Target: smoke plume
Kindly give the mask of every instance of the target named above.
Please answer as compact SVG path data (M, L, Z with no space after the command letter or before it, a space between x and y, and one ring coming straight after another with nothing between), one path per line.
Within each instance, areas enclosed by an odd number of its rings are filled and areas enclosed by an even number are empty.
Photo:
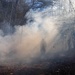
M55 53L58 53L69 49L68 43L68 39L72 38L71 37L71 32L73 32L69 30L67 33L68 28L69 29L73 27L74 27L74 20L73 22L74 18L74 14L70 13L72 14L70 14L67 9L67 11L64 11L65 9L63 9L64 6L62 2L60 7L60 5L58 5L58 1L53 7L49 6L51 7L45 7L43 11L35 10L35 11L31 9L28 12L25 17L27 17L27 19L28 19L26 24L22 26L18 25L19 26L15 26L15 32L12 34L10 33L13 29L9 23L5 21L4 24L6 24L6 28L4 27L3 27L6 32L4 33L1 29L0 32L0 64L16 64L21 62L26 63L31 63L35 59L39 57L41 58L42 54L41 52L42 46L43 44L41 43L45 43L45 51L46 49L45 53L44 58L46 58L47 53L49 56L50 57L54 56ZM73 43L71 40L72 46L73 48ZM9 33L9 35L3 35L6 34ZM64 12L63 14L63 10Z

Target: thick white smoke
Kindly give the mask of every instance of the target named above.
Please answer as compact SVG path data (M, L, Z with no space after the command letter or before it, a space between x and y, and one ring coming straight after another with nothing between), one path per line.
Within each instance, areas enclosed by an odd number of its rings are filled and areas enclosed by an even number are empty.
M26 25L20 26L15 26L16 31L11 35L7 35L3 36L4 33L0 30L0 63L3 64L9 64L20 63L18 62L23 61L25 63L30 63L33 59L34 58L38 57L39 55L40 57L41 48L42 40L44 41L46 46L45 45L46 49L46 54L54 55L54 53L57 53L62 51L63 50L68 50L68 45L67 40L66 40L62 39L62 32L66 31L70 26L69 24L68 26L68 20L70 25L71 22L73 22L68 19L72 18L72 20L74 15L71 14L70 17L68 13L65 14L68 16L63 15L63 11L62 6L64 5L62 5L60 10L59 6L60 8L60 4L58 7L58 4L54 4L56 5L52 7L54 8L49 7L45 9L42 11L33 11L32 9L28 12L26 16L27 16L28 20ZM69 36L67 36L68 35L70 35L70 33L68 33L67 35L66 33L66 39L68 39ZM73 27L75 26L73 25L72 25ZM64 23L65 21L65 25ZM7 29L8 31L8 28Z

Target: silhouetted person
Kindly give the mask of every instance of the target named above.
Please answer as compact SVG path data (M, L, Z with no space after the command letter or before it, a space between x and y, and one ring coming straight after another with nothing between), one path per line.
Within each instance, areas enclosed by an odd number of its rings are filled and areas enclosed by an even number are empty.
M41 45L41 58L44 59L46 50L46 45L44 40L43 38Z

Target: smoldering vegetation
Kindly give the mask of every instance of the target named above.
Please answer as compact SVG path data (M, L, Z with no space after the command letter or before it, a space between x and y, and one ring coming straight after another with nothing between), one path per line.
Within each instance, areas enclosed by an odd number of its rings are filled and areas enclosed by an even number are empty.
M72 54L71 52L70 56L69 53L68 55L69 51L74 50L75 46L75 41L74 37L75 26L74 4L73 5L71 9L68 9L68 3L67 6L61 1L60 0L54 1L56 0L47 0L49 1L41 0L32 0L32 2L30 1L31 2L20 0L1 0L0 3L0 22L0 57L0 63L1 65L22 64L30 64L34 62L37 62L41 60L44 61L50 59L51 59L57 56L61 57L65 57L65 56L67 52L67 57L69 54L70 57ZM64 7L65 5L65 9ZM68 10L65 10L66 9Z

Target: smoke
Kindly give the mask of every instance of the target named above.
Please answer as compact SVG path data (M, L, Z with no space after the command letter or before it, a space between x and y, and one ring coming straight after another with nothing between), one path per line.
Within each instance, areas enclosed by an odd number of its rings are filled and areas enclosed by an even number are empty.
M35 11L31 9L26 15L27 19L28 19L27 24L26 24L22 26L18 25L20 26L15 26L15 32L12 34L6 35L4 36L5 33L1 30L0 31L0 64L16 64L21 62L26 63L30 63L35 59L40 56L41 59L41 55L39 54L43 54L41 52L42 43L44 40L45 46L45 50L46 48L45 54L49 54L49 57L54 56L54 54L62 51L68 50L68 47L67 40L64 41L64 37L62 40L62 32L67 30L70 26L69 24L68 26L68 22L70 23L72 22L68 20L72 17L73 19L73 15L71 13L69 17L69 14L67 14L63 16L63 11L62 6L61 9L59 8L60 6L56 6L58 4L55 4L55 6L54 5L52 9L51 6L46 8L42 11L38 11L38 10ZM5 22L5 23L7 27L8 28L3 27L8 31L6 33L10 32L12 30L14 29L9 25L9 24ZM46 58L46 56L43 57ZM64 23L65 20L65 25ZM65 29L63 28L66 27Z

